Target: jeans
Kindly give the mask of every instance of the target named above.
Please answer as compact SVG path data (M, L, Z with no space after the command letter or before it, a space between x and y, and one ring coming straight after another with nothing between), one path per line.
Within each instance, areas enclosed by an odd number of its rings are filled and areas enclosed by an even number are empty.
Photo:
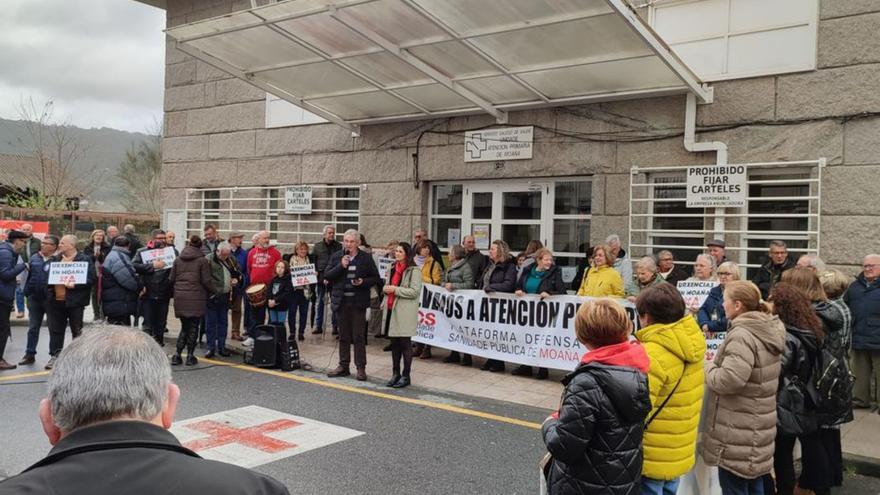
M21 287L16 287L15 292L15 300L16 308L19 313L24 313L25 309L25 298Z
M764 495L764 490L762 478L748 479L742 478L728 471L723 468L719 467L719 480L723 495Z
M641 495L675 495L677 491L680 479L678 478L671 480L659 480L648 478L643 476L641 479Z
M70 308L64 306L64 301L56 302L56 303L48 308L50 343L49 342L50 355L54 357L60 353L64 345L66 330L69 324L72 336L75 339L82 334L84 307Z
M46 311L46 301L38 300L31 296L28 300L29 324L27 336L26 354L36 355L36 349L39 340L40 330Z
M8 305L5 303L0 303L0 360L2 360L7 342L11 335L10 315L12 310L12 304Z
M324 324L324 315L326 307L325 301L325 297L330 298L330 286L322 284L317 284L316 291L316 307L317 305L315 328L323 330ZM334 330L338 329L337 313L331 309L332 325Z
M269 317L269 324L283 326L287 318L288 310L282 310L268 309Z
M164 345L164 335L167 324L167 320L169 308L169 299L151 299L143 299L142 307L145 325L146 328L159 345Z
M306 328L308 312L309 301L306 297L304 290L294 290L291 299L289 307L288 324L291 336L298 335L303 336ZM296 326L297 314L299 317L299 327Z
M225 343L227 335L228 323L228 298L226 294L222 294L214 298L210 298L207 303L205 318L206 326L206 330L207 346L209 350L221 350L225 349Z

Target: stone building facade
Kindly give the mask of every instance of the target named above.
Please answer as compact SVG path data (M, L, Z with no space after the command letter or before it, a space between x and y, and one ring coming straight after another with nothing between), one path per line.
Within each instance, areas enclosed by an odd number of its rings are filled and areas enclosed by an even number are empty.
M619 233L626 244L636 208L631 201L632 168L715 164L715 153L688 153L682 141L686 105L684 96L622 101L511 112L509 125L536 125L533 159L494 163L464 163L462 131L494 124L490 115L363 126L359 137L333 124L266 128L266 92L179 51L170 40L166 55L163 199L168 210L189 210L188 200L201 189L310 184L347 184L359 190L357 225L375 245L390 239L409 239L417 226L433 227L432 237L437 235L437 184L490 185L512 181L554 184L576 178L589 179L589 212L571 210L573 217L540 217L560 224L551 236L595 244L611 233ZM880 203L875 186L880 175L880 36L880 2L869 0L819 0L817 70L714 82L714 102L697 108L697 141L722 141L729 146L729 163L826 160L821 172L821 197L805 205L820 220L821 258L855 273L864 253L880 252ZM168 28L249 8L248 0L153 0L167 10ZM730 246L746 246L748 224L735 222L726 218L724 235ZM566 230L565 222L582 214L589 221L584 240ZM621 130L629 136L655 136L650 140L616 140L608 137ZM263 217L256 211L253 225L236 225L236 229L260 228ZM713 223L706 220L704 240L714 237ZM187 229L197 234L200 220L191 216ZM633 240L645 243L645 235L633 235ZM229 211L246 203L220 207ZM631 248L638 255L651 249ZM746 261L758 262L758 251ZM808 185L805 195L819 190ZM451 231L445 230L438 236L448 238ZM817 243L811 237L804 245Z

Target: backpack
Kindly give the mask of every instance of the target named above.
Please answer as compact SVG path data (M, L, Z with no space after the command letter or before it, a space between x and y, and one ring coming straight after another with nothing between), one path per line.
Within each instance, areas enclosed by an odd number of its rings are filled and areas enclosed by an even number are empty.
M855 379L850 370L845 351L838 346L827 340L817 355L813 376L815 389L818 393L818 411L821 415L826 416L831 424L838 424L843 423L851 410L852 392Z

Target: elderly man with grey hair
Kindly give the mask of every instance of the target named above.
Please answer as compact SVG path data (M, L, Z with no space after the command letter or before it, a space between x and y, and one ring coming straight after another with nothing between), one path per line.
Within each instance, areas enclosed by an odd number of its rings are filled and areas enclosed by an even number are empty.
M781 280L783 272L796 266L798 262L789 254L787 246L785 242L780 240L774 240L769 243L769 260L759 268L752 281L760 290L763 299L767 299L771 288Z
M240 267L235 256L232 255L232 245L227 241L221 241L217 246L216 251L211 253L207 256L211 269L212 282L214 287L214 294L209 296L206 306L205 323L208 350L205 355L206 358L213 358L216 353L227 358L230 354L225 345L228 328L228 313L233 291L242 284L243 279Z
M350 375L351 345L354 345L354 359L357 370L356 380L364 381L368 378L365 371L366 363L366 337L367 329L366 310L370 305L370 288L380 283L380 277L373 257L360 249L360 233L353 229L345 232L343 239L343 249L332 256L324 273L324 279L332 284L331 300L333 309L339 317L339 364L337 368L328 373L328 377L341 377Z
M815 273L820 274L826 271L826 265L822 259L815 253L811 253L807 254L804 254L799 257L796 266L801 267L808 268Z
M610 234L604 242L608 245L615 260L613 267L621 276L623 280L625 292L629 293L634 290L633 268L631 259L625 250L622 249L620 237L616 234Z
M120 327L100 325L92 327L62 352L48 381L48 396L39 405L39 415L43 429L53 447L47 456L20 474L0 482L0 495L29 493L118 494L136 495L205 493L215 495L238 494L285 495L289 491L277 480L241 467L204 459L184 446L169 432L180 396L180 390L172 381L168 359L160 347L145 333Z
M86 279L78 281L72 277L48 286L47 315L50 339L49 344L50 359L44 367L51 370L58 355L64 347L66 329L69 325L73 339L79 337L82 331L83 325L84 308L90 304L91 288L97 281L97 276L94 265L87 255L77 250L77 238L73 235L65 235L60 240L58 253L49 260L44 269L51 274L53 265L64 265L72 263L83 263L86 267Z

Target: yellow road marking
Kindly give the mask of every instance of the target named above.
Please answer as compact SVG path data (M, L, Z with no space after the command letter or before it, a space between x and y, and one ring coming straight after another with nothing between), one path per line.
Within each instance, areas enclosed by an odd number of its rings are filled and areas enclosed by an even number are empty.
M233 364L212 359L200 358L200 361L216 365L225 366L250 372L260 373L334 389L354 393L416 405L480 418L514 425L534 429L540 429L542 424L461 407L425 400L411 398L343 384L330 382L322 380L269 369L265 369L239 364Z
M22 373L11 375L4 375L0 376L0 382L11 381L19 379L32 377L43 376L50 374L50 371L42 371Z

